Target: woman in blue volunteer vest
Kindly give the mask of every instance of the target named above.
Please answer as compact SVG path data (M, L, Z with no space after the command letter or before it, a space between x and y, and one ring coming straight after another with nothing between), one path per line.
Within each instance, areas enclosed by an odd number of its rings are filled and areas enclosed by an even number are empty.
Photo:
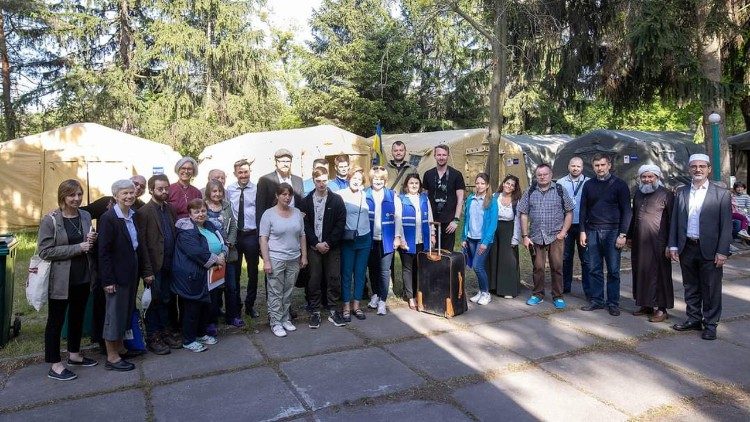
M416 309L414 293L417 288L417 272L415 266L417 253L429 248L430 243L434 245L436 239L433 226L429 224L433 217L427 194L421 193L422 187L421 179L417 173L406 175L403 185L403 193L399 197L402 206L401 210L402 230L399 251L402 267L403 290L405 299L408 300L410 309Z
M480 173L476 176L474 193L470 194L465 203L464 214L464 221L462 233L462 246L467 257L467 264L475 271L479 286L479 292L469 300L482 305L486 305L491 301L488 277L485 265L486 260L489 255L489 249L494 240L495 231L497 226L498 212L497 202L489 191L489 176L485 173Z
M377 310L378 315L386 315L386 303L389 287L391 273L390 269L395 248L399 247L401 238L396 236L401 230L401 220L400 216L401 202L393 190L385 188L388 175L386 169L381 166L374 166L370 171L371 187L366 190L366 200L369 211L369 219L373 242L368 261L369 277L373 294L368 306Z
M509 175L504 178L497 191L493 196L493 200L497 203L498 211L497 228L495 232L494 241L487 259L487 266L489 278L489 291L507 298L518 296L520 287L519 254L517 246L520 240L520 213L516 213L516 207L522 193L517 176Z

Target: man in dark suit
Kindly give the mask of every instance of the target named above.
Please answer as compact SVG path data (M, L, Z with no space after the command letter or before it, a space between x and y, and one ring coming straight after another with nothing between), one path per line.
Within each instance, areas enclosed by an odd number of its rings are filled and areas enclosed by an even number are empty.
M178 325L177 321L170 321L169 304L176 299L175 295L171 292L172 266L176 235L175 222L175 214L167 202L170 183L166 175L160 174L151 177L148 181L148 188L151 195L151 200L139 209L135 216L135 220L138 231L139 241L143 246L144 250L141 275L146 285L151 287L152 300L145 314L145 323L147 348L153 353L160 355L169 354L171 348L181 348L181 340L170 334L167 330Z
M704 154L693 154L689 159L689 169L692 179L692 183L677 190L672 215L669 240L669 255L672 260L680 262L685 293L687 321L673 326L677 331L702 330L702 338L706 340L716 340L716 328L720 318L723 266L729 254L729 246L732 239L731 200L729 191L709 182L708 176L711 172L709 157Z
M300 209L303 199L303 182L302 178L291 174L291 170L293 155L289 150L283 148L276 151L274 155L276 167L275 171L260 177L257 185L256 208L255 215L257 227L260 227L260 221L263 214L266 210L274 206L276 198L276 189L282 183L286 183L292 186L294 195L290 206ZM309 275L308 269L303 269L298 276L297 286L306 280ZM291 318L296 318L296 312L290 308L290 314Z
M346 222L346 209L342 198L327 187L328 177L328 170L324 168L318 168L313 171L313 180L316 188L304 198L301 205L304 214L305 236L307 241L310 275L306 290L309 302L310 317L309 328L316 328L320 327L321 317L320 311L321 303L328 313L328 320L336 326L342 326L346 325L343 318L337 310L341 295L340 260L340 246Z

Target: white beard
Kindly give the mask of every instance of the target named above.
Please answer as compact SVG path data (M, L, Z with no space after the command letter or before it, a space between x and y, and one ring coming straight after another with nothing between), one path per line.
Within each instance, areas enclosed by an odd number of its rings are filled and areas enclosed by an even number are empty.
M639 186L639 190L644 194L650 194L656 191L660 185L659 181L655 183L641 183Z

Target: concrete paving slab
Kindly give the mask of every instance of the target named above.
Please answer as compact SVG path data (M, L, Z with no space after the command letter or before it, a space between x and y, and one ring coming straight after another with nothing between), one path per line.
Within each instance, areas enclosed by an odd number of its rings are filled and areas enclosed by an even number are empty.
M738 321L724 323L719 326L719 332L721 336L721 339L739 345L750 348L750 320L740 320Z
M696 381L655 362L647 360L634 354L618 352L619 353L590 353L566 358L542 364L543 368L563 378L578 388L588 392L604 401L612 403L618 408L634 416L641 414L649 409L675 402L681 398L702 396L707 393Z
M456 330L456 325L452 324L445 318L412 310L407 307L390 310L387 316L368 315L368 319L362 323L351 324L349 328L360 333L366 337L373 340L391 340L413 336L433 332ZM460 322L462 316L458 316L456 320Z
M411 367L424 372L434 378L443 380L459 376L463 376L493 370L500 370L514 364L518 364L526 362L523 358L514 354L497 344L474 333L460 331L384 346L390 351Z
M335 327L326 320L322 322L319 329L310 329L307 325L307 319L296 324L297 330L289 333L286 337L278 338L270 331L270 327L265 326L255 337L263 351L272 359L288 359L317 354L332 350L363 345L364 341L345 327ZM374 324L369 319L358 323L363 324Z
M722 288L722 314L721 316L723 319L735 317L740 317L750 315L750 286L738 285L729 284L731 285Z
M511 299L505 299L494 295L491 302L487 305L479 305L469 302L468 304L469 308L467 312L450 320L455 323L466 325L475 325L507 320L525 316L530 314L535 310L525 305L525 299L521 300L521 296Z
M472 331L525 357L532 360L567 352L594 344L599 340L594 337L573 329L563 324L558 323L536 316L528 317L497 323L472 327Z
M150 380L169 380L208 373L214 371L231 369L255 364L263 360L262 356L257 349L245 335L233 335L231 336L219 336L217 344L208 346L208 351L197 353L184 349L174 350L168 355L161 356L151 355L143 362L144 376Z
M40 407L20 412L0 415L0 419L7 422L65 422L77 420L91 421L104 420L112 422L146 421L145 400L143 392L139 390L131 390L74 400L66 400L52 405Z
M611 422L627 420L627 415L585 394L539 369L512 373L489 382L467 386L456 391L453 396L480 421L495 421L500 419L512 421L565 420L598 420Z
M685 370L698 373L717 382L732 383L745 386L750 386L750 361L747 348L729 343L720 339L726 334L720 324L718 333L719 340L709 341L700 339L700 332L693 331L670 337L641 343L636 347L638 351Z
M324 422L347 422L355 420L364 420L376 422L391 422L397 420L407 420L411 422L465 421L472 420L456 408L448 404L428 401L408 401L371 406L345 407L337 409L325 409L315 413L315 419Z
M626 312L617 317L609 315L607 311L603 309L589 312L577 310L550 315L549 319L554 322L562 323L574 328L609 339L618 340L624 340L633 338L647 334L651 332L662 330L671 330L671 324L663 323L651 323L646 319L632 316Z
M280 364L281 369L288 377L298 392L314 410L351 400L390 393L421 384L425 381L383 350L375 348L366 349L353 350L302 358Z
M135 371L123 372L108 371L104 369L104 358L102 357L98 366L76 368L72 370L78 375L78 379L64 383L47 378L47 374L49 370L49 364L45 363L28 366L20 369L10 376L0 394L0 408L7 408L25 404L39 403L51 400L113 390L138 383L141 378L137 367Z
M740 403L739 404L707 402L706 400L699 400L691 406L681 408L660 420L667 422L713 422L717 421L730 422L747 422L750 418L750 403Z
M227 422L234 421L248 421L273 420L292 416L305 412L305 409L299 401L282 380L271 368L263 367L197 379L193 379L156 387L152 391L154 421L167 421L206 420Z

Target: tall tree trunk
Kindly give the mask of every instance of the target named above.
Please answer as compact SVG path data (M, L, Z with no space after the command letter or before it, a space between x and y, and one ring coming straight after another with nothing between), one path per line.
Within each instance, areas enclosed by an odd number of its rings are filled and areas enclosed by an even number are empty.
M507 18L505 1L496 1L494 29L495 37L492 43L493 65L492 84L490 97L488 150L487 171L490 177L490 184L492 190L499 186L500 172L499 144L502 135L503 111L506 98L507 68Z
M0 60L2 63L2 83L3 91L2 95L3 111L5 123L6 140L11 140L16 138L17 122L11 98L11 78L10 63L5 35L4 24L4 20L5 16L2 10L0 10Z
M130 91L134 96L135 86L131 68L132 52L132 30L130 22L130 15L129 0L120 0L119 4L118 19L120 31L119 32L119 45L118 45L120 64L127 85ZM125 111L125 116L121 125L121 131L128 133L133 133L134 129L133 114L132 106L123 104Z

